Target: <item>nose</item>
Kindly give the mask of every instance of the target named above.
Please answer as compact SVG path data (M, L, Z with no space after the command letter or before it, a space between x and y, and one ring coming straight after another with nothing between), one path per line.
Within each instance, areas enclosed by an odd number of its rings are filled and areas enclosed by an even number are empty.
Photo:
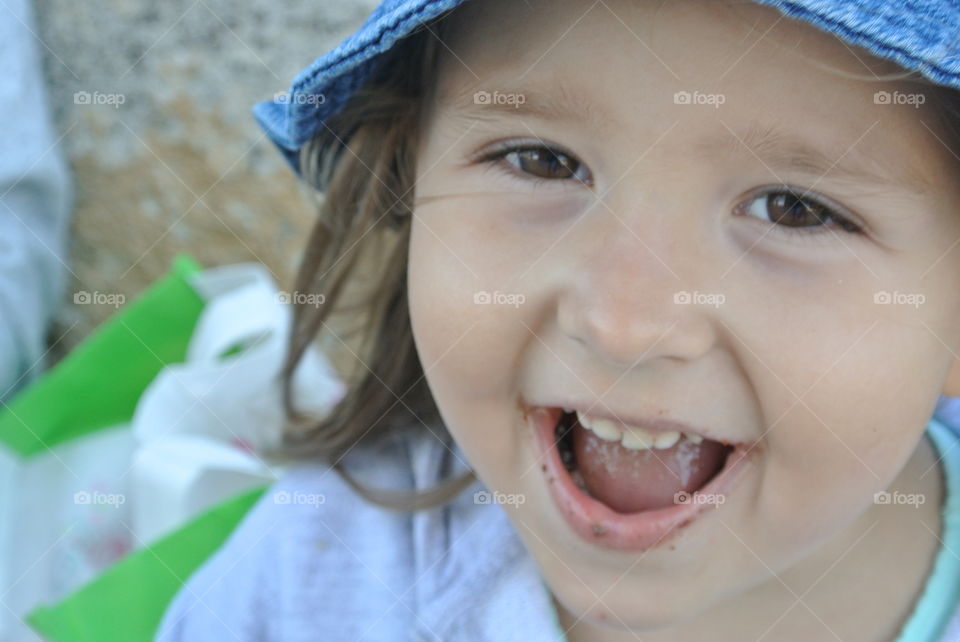
M607 227L603 240L568 256L580 264L570 272L574 275L572 285L564 290L558 302L559 325L566 334L608 363L621 367L631 367L639 362L667 358L692 361L709 351L717 339L716 327L722 294L708 291L709 287L698 290L691 286L697 283L707 285L709 265L697 260L697 241L684 241L679 230L662 227L654 233L646 234L640 228L628 229L614 217L603 216L600 224ZM662 225L666 220L660 217L653 225Z

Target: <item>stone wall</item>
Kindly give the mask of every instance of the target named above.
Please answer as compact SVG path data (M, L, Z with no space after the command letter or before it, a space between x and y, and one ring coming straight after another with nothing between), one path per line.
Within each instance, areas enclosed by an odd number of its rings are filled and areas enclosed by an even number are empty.
M320 0L313 2L186 0L151 2L144 0L33 0L51 107L73 175L76 195L70 261L72 271L63 312L51 338L59 356L115 311L111 305L74 305L72 293L81 291L121 294L128 300L167 270L174 254L185 251L207 267L252 259L268 265L281 287L288 286L313 216L313 197L297 181L250 115L250 106L288 88L293 75L353 31L376 4L376 0ZM99 93L100 104L84 103L83 95Z

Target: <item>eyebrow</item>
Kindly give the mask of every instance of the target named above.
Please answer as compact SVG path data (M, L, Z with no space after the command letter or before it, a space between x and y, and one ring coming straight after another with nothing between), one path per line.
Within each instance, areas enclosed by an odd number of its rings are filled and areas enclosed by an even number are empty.
M923 197L931 190L932 184L922 172L916 171L912 165L902 166L882 162L877 155L867 153L857 148L858 138L850 144L825 150L792 133L783 131L772 125L755 123L742 136L726 128L716 136L699 143L697 149L706 156L720 160L735 160L745 158L760 162L768 169L783 168L829 180L858 186L867 185L886 191L895 188Z
M876 156L859 150L855 144L824 150L796 135L769 124L753 123L745 133L739 134L725 127L717 134L696 144L695 151L700 157L718 161L738 161L759 162L776 175L780 171L793 171L856 186L868 186L884 191L899 189L921 197L926 196L933 186L924 174L913 167L884 163ZM502 94L523 96L523 102L508 102L480 104L475 99L475 92L486 91L492 96L495 91L474 83L453 92L446 92L438 97L438 103L450 109L455 117L464 121L499 122L508 117L528 117L548 122L582 123L601 136L622 136L626 129L623 123L607 114L602 105L581 92L572 91L563 84L558 85L555 93L546 93L538 89L501 87L498 91Z
M605 134L623 131L618 122L611 118L597 101L590 100L584 93L570 90L565 84L559 83L554 92L547 93L532 87L519 87L499 86L495 83L472 83L454 92L447 92L438 96L437 103L453 110L455 115L465 120L487 122L501 120L503 116L524 116L550 122L584 122L594 131ZM492 96L497 92L501 95L522 96L523 103L492 102L485 104L478 103L474 97L479 92L486 92Z

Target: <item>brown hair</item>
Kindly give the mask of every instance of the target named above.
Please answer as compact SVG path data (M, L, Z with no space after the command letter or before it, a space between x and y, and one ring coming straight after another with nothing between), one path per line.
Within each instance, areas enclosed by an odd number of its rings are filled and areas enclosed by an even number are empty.
M319 457L332 463L337 472L363 497L384 507L402 510L429 508L450 501L476 478L472 471L422 492L368 488L352 477L341 460L355 445L384 438L394 431L420 424L447 444L452 440L440 419L414 345L407 302L406 277L417 142L423 108L430 103L437 56L448 12L417 29L385 53L371 76L336 115L327 120L325 129L300 150L301 173L315 189L324 186L322 202L293 286L297 292L324 293L321 306L299 305L294 306L292 331L282 375L284 406L292 425L284 439L284 454L294 458ZM330 350L345 352L353 371L343 374L348 387L347 395L318 423L300 414L293 405L291 378L300 359L322 330Z
M417 147L426 108L431 105L438 58L449 22L449 12L418 28L385 53L367 81L326 124L324 130L300 150L301 173L312 186L324 194L294 285L296 292L322 293L326 299L319 307L298 303L294 305L293 326L282 376L284 405L292 426L284 438L284 454L293 458L321 458L331 463L344 480L369 501L393 510L417 510L448 503L476 478L472 471L421 492L368 488L352 477L341 461L354 446L387 438L392 432L409 428L430 430L447 444L451 441L430 392L414 344L408 308L406 278ZM291 378L303 354L319 338L329 353L341 352L352 371L339 367L349 389L345 397L322 421L301 415L293 405ZM908 72L895 78L916 81L928 88L938 108L938 128L953 151L960 148L960 93Z

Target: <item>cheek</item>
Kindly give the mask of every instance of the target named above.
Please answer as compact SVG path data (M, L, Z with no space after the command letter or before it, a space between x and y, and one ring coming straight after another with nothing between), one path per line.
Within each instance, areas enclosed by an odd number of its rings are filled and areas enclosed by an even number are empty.
M513 305L496 300L495 291L502 295L507 278L500 264L482 251L483 241L452 226L444 226L435 219L413 222L408 270L408 292L412 327L419 356L429 384L441 413L452 423L454 412L486 412L485 405L502 409L515 387L515 360L529 334L523 324L524 304Z
M860 330L824 332L807 341L799 341L777 353L766 346L767 376L757 393L763 407L764 421L769 428L765 476L758 510L765 515L771 529L799 545L820 540L865 510L872 502L873 493L887 487L901 471L917 445L939 392L937 375L943 356L930 333L893 322L842 325ZM762 380L759 372L752 374L753 381ZM779 379L768 373L777 371Z

